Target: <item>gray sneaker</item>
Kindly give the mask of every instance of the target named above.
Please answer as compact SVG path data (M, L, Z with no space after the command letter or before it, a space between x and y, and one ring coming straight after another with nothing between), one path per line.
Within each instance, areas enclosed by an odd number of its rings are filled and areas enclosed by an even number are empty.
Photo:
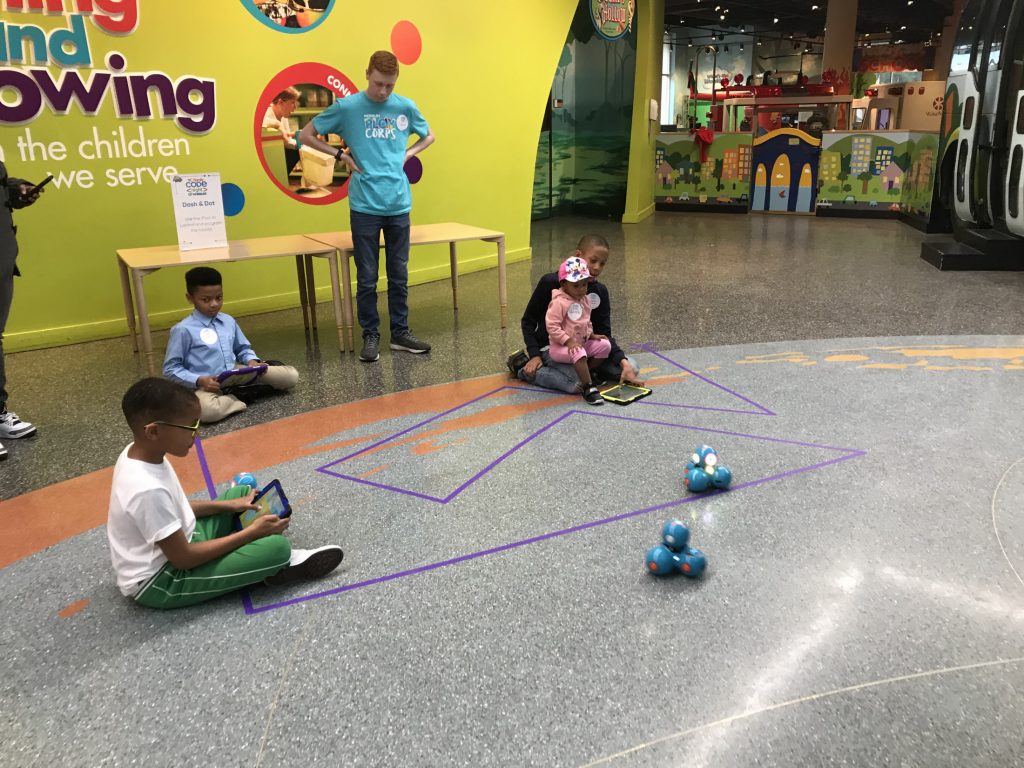
M393 335L391 339L390 346L392 350L406 351L416 354L428 353L431 349L431 344L417 339L410 331L399 335Z
M360 360L364 362L373 362L379 360L380 335L376 333L372 333L364 335L364 344L363 349L360 355Z

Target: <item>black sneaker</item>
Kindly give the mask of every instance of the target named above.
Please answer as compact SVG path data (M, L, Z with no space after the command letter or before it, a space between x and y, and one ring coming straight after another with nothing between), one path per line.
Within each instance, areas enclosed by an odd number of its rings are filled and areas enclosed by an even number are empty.
M595 386L591 385L592 386L585 387L582 393L582 397L589 405L598 406L603 405L604 400Z
M518 378L519 371L528 363L530 358L524 350L520 349L515 352L507 358L507 366L512 378Z
M312 550L293 549L291 553L290 564L280 571L264 580L267 585L277 586L289 584L296 581L320 578L334 570L342 561L344 555L342 549L335 545L329 545Z
M428 353L431 349L431 345L418 339L410 332L406 332L402 334L391 337L390 349L394 350L405 351L416 354Z
M364 344L363 349L360 355L360 360L364 362L373 362L379 360L380 335L376 333L372 333L364 335Z

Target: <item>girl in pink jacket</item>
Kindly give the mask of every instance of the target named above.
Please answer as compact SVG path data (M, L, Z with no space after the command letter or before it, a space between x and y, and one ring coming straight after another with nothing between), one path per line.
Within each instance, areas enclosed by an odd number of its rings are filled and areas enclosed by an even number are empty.
M596 367L611 353L611 345L607 337L594 334L590 319L591 309L587 295L587 286L591 278L586 261L574 255L561 264L558 273L560 288L553 291L545 320L550 343L548 354L554 361L573 364L579 378L584 400L591 405L602 405L603 401L599 392L592 382L591 369Z

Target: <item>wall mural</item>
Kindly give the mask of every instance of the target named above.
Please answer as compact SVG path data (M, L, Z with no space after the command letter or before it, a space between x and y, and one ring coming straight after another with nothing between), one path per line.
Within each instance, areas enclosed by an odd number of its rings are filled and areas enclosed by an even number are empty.
M598 35L592 22L589 0L580 0L552 84L551 131L542 131L538 145L533 202L533 218L570 213L608 217L621 216L625 209L625 202L633 100L633 86L636 58L637 24L635 20L621 38L609 40Z
M930 212L937 154L938 138L935 133L895 131L882 133L840 133L824 135L818 180L818 205L851 208L885 208L893 212L904 212L925 217Z
M655 200L660 209L670 209L673 204L701 203L709 205L747 205L750 192L752 137L746 134L718 134L706 149L704 159L693 136L688 134L666 134L657 139L655 162Z

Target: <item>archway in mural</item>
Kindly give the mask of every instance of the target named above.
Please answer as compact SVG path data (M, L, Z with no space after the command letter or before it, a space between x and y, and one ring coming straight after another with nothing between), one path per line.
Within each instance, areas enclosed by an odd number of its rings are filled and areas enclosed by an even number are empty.
M763 164L756 165L754 184L754 190L751 209L759 211L766 210L766 199L767 171Z
M795 211L802 213L811 213L814 201L813 173L809 163L805 163L801 171Z
M772 211L789 211L790 199L791 171L789 159L785 154L781 154L776 157L773 167L768 197L769 201L768 209Z
M755 188L751 210L781 213L810 213L814 210L821 141L802 131L790 128L784 128L766 134L754 140L752 164L755 169ZM770 177L765 173L768 168L772 168Z

